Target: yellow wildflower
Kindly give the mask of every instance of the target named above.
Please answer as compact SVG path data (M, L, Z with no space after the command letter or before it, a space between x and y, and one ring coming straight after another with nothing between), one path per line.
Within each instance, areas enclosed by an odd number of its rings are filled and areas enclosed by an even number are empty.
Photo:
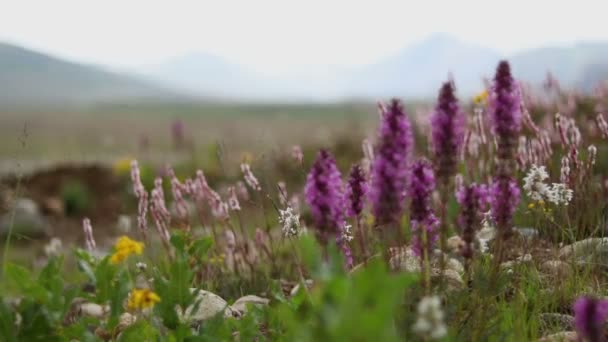
M116 264L121 262L126 259L129 255L134 254L140 255L143 253L144 243L133 240L126 236L121 236L115 245L115 250L114 254L110 258L111 263Z
M254 158L252 153L248 152L243 152L241 156L241 162L243 163L250 164L252 163Z
M161 300L159 296L156 293L149 289L133 289L129 295L127 305L128 310L138 310L150 308L152 307Z
M487 99L489 95L487 91L488 90L485 90L475 96L473 100L475 104L479 105L487 102Z
M535 203L534 202L530 202L532 203L528 204L528 208L531 209L533 209L535 207Z
M118 160L113 164L113 171L118 175L125 175L129 173L131 169L131 166L132 158L122 158Z

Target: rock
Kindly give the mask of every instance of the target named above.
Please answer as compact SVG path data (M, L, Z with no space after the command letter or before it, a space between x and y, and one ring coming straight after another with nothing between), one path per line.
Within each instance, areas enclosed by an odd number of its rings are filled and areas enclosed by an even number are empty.
M290 297L292 297L296 295L300 289L300 283L297 283L290 291ZM312 279L307 279L306 281L305 279L306 288L308 289L312 288L313 283ZM363 265L362 263L361 265Z
M239 312L233 310L223 298L211 292L194 288L190 288L191 293L195 294L195 298L194 303L190 305L182 312L181 308L176 308L179 319L183 322L189 324L197 324L214 317L219 314L222 314L227 318L239 316Z
M0 236L5 236L7 235L12 223L13 226L12 231L14 237L19 236L25 236L31 238L38 238L48 236L48 224L40 212L38 205L33 200L25 198L19 198L14 203L14 207L8 212L0 216Z
M476 237L479 244L479 248L481 253L487 253L488 249L488 245L491 240L493 240L496 235L496 229L493 227L488 226L490 227L484 227L476 233Z
M53 237L49 242L49 243L44 246L44 252L47 257L56 256L62 253L62 240L56 237Z
M557 333L546 336L538 340L538 342L576 342L580 341L577 333L572 331L563 331L558 333Z
M572 267L567 262L559 260L547 260L540 266L540 270L544 273L558 277L562 278L569 277L572 273Z
M137 318L136 316L131 314L132 313L124 312L119 318L119 322L118 326L121 331L125 329L127 327L131 325L136 322Z
M593 260L601 262L603 264L608 264L608 238L590 238L575 242L573 244L562 247L559 252L559 257L563 260L570 260L575 259L578 261L589 261Z
M48 214L50 215L57 216L59 217L64 216L65 212L64 204L62 200L60 198L56 197L48 197L43 200L42 204L42 208L43 212Z
M522 228L516 228L516 232L517 232L523 237L527 239L532 239L538 237L539 233L539 232L537 229L526 227Z
M539 319L540 317L540 324L543 331L546 331L550 329L563 331L565 330L569 330L574 328L574 317L569 315L556 313L541 313Z
M85 302L80 305L80 311L82 315L92 317L98 318L102 318L109 314L110 312L110 308L108 305L104 305L104 306L94 303L89 302Z
M395 251L389 260L389 265L391 270L395 271L397 270L409 272L420 272L420 261L419 257L414 254L413 250L409 247L405 246Z
M459 273L453 270L449 269L445 269L443 273L443 277L446 282L447 286L447 290L458 290L464 288L464 282L461 277ZM439 269L431 269L431 282L436 284L440 282L442 277Z
M259 306L265 306L269 304L270 300L266 298L259 297L254 295L246 295L236 300L234 304L230 307L234 310L238 311L242 314L246 313L248 304Z
M118 218L117 222L117 226L118 230L125 234L131 233L132 225L131 217L127 215L120 215Z
M456 235L451 237L447 239L447 247L449 252L453 254L459 254L461 249L464 245L464 242L461 237Z
M525 254L525 255L518 257L514 260L507 261L502 263L501 267L505 269L511 269L515 266L521 264L529 263L533 260L531 254Z

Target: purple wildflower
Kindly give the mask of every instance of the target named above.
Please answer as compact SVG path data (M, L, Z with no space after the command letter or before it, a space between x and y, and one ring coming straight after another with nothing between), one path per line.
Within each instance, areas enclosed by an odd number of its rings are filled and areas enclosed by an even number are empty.
M372 210L375 217L376 223L380 225L399 222L403 211L404 194L407 186L407 172L409 159L413 149L413 136L410 122L399 100L393 99L387 109L383 110L382 121L379 132L379 138L376 155L372 167L372 183L370 191L370 199L372 203Z
M502 230L504 234L509 235L511 231L511 220L520 200L520 190L515 179L511 177L504 177L496 176L490 188L491 198L491 205L492 215L496 223L498 228Z
M575 327L580 337L591 342L605 341L604 332L604 324L608 316L608 300L600 300L588 297L580 297L573 306L575 318Z
M441 88L437 105L431 119L431 131L433 151L435 162L437 176L443 183L447 183L452 175L456 172L456 167L459 160L464 139L464 133L465 119L464 112L459 108L457 99L455 96L453 86L451 82L445 82Z
M90 220L88 220L90 219L85 217L82 222L85 239L85 243L87 248L89 252L94 252L94 251L96 247L96 243L93 235L93 231Z
M501 233L505 237L509 237L511 230L511 222L515 209L519 202L520 196L520 191L513 177L516 164L516 152L522 117L520 104L521 104L519 87L512 77L508 62L502 61L498 65L489 102L490 113L497 144L497 158L495 178L491 188L492 200L492 214Z
M461 187L456 194L457 200L461 207L461 210L458 221L461 231L460 230L461 237L464 242L461 251L462 256L466 259L472 258L473 254L473 244L476 230L479 228L481 221L482 214L488 202L488 193L486 185L471 184L471 185Z
M492 128L497 140L497 153L499 161L499 166L506 167L509 163L515 161L515 154L522 122L521 103L519 87L512 77L509 64L505 61L501 61L497 68L492 89L489 100L489 108L492 121ZM505 170L498 170L510 174L512 169L508 168Z
M411 198L410 211L411 229L414 234L412 242L412 249L416 255L421 255L424 247L430 254L432 246L438 238L436 230L439 223L438 219L436 218L432 209L431 202L432 194L435 189L435 178L431 164L423 158L413 163L410 184L408 193ZM422 246L422 230L426 231L427 246Z
M306 200L311 209L314 222L323 243L327 243L327 238L329 234L339 235L343 221L343 199L341 175L331 154L325 150L321 150L318 155L308 175L305 190Z
M346 189L346 194L345 198L347 202L347 207L346 212L349 217L356 217L360 215L364 206L365 197L367 193L368 187L365 177L365 174L362 168L359 164L354 164L351 169Z

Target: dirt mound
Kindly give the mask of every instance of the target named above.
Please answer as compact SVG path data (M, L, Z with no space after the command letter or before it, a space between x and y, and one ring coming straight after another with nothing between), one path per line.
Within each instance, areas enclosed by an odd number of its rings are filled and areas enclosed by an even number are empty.
M47 169L37 171L23 177L21 182L20 197L29 198L36 202L51 224L52 228L52 234L63 238L75 234L81 235L81 221L83 217L89 217L96 228L96 233L109 232L116 222L119 214L124 211L123 202L127 185L125 179L116 175L111 168L96 164L83 165L77 164L64 164ZM1 180L2 186L0 192L4 192L4 205L0 206L0 211L10 210L10 203L16 189L17 177L13 175Z

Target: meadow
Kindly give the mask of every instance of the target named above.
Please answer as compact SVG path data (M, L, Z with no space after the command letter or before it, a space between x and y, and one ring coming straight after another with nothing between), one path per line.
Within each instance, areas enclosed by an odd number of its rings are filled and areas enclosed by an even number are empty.
M9 220L2 231L0 294L0 341L374 341L606 341L608 241L604 236L607 229L608 163L607 84L588 94L562 87L550 76L541 89L518 83L507 62L499 63L494 78L473 98L458 98L458 79L437 85L438 97L428 103L410 103L388 98L379 102L307 105L217 104L153 104L107 105L61 112L6 112L1 117L0 213ZM38 206L45 224L36 234L19 221L24 198Z

